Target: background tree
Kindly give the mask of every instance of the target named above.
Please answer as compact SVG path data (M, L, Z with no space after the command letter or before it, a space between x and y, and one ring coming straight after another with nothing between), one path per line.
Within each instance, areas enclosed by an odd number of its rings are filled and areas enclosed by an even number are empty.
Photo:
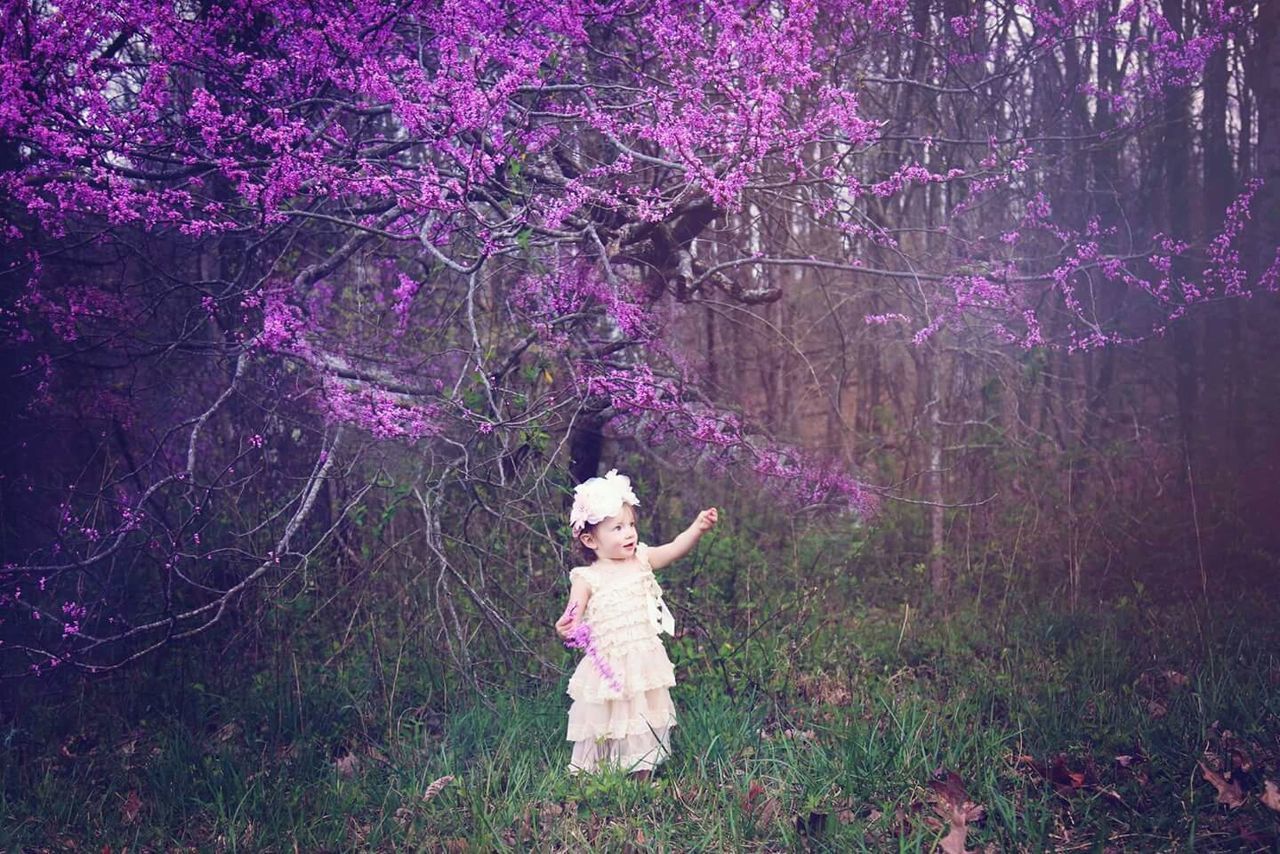
M1118 490L1083 495L1085 465L1193 472L1203 367L1189 309L1276 288L1275 236L1242 234L1250 206L1275 188L1242 181L1196 223L1174 196L1191 169L1189 123L1203 119L1205 141L1220 128L1220 56L1265 56L1275 31L1262 5L968 4L874 0L773 3L352 4L13 4L6 10L0 139L7 365L16 380L6 417L3 663L8 673L108 669L213 626L252 603L283 602L396 565L406 578L432 578L427 597L442 646L457 664L474 665L476 626L501 645L529 648L532 593L551 590L566 541L557 510L574 476L594 473L603 440L627 439L704 473L753 477L797 506L872 510L878 496L927 502L929 518L903 542L922 549L934 592L945 597L956 583L956 509L1004 549L1002 512L1067 512L1069 525L1031 524L1065 559L1076 596L1111 500L1131 507L1145 496L1136 473ZM1182 453L1167 465L1168 435L1141 426L1160 409L1141 395L1111 404L1121 358L1104 345L1133 346L1170 333ZM1242 177L1275 171L1252 135L1274 112L1268 84L1233 75ZM1270 355L1261 333L1240 336L1244 362ZM1206 67L1204 107L1193 116L1191 92Z

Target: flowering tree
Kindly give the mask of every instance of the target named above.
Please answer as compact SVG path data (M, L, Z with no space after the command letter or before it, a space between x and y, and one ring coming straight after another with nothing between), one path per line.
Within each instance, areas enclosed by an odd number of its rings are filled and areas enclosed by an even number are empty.
M1097 110L1100 138L1150 123L1166 93L1197 77L1216 44L1250 23L1244 10L1210 4L1194 36L1149 2L981 5L875 0L580 2L135 3L117 2L8 5L0 80L6 351L22 392L8 424L20 452L6 473L5 664L10 672L110 668L217 624L253 586L308 575L375 479L354 480L356 462L397 440L422 450L412 469L428 552L497 632L512 629L503 611L459 568L442 510L459 496L499 518L518 505L556 508L566 443L581 473L595 468L588 428L604 423L702 465L752 471L800 504L870 510L873 492L837 465L780 445L700 390L696 363L667 332L681 304L715 301L762 306L785 296L775 271L831 270L861 288L906 296L868 323L906 323L919 344L970 321L1007 345L1089 348L1157 333L1196 303L1276 287L1277 266L1246 273L1235 247L1257 185L1246 186L1197 269L1185 234L1141 234L1121 247L1105 216L1063 223L1032 179L1038 159L1054 157L1018 109L1023 98L1052 99L1036 76L1084 43L1112 53L1108 77L1070 83ZM928 240L904 238L894 225L925 193L946 197ZM944 98L975 110L968 138L940 137L928 129ZM1139 294L1147 309L1135 317L1110 311L1115 292ZM917 134L886 137L888 121L920 115ZM72 450L53 453L54 424L76 438ZM475 483L504 492L500 502L476 493ZM451 602L441 603L443 623L459 625Z

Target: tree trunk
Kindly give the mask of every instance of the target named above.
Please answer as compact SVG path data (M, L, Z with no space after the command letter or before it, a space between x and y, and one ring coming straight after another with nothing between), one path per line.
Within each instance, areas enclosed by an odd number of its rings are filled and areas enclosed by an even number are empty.
M920 426L926 458L924 474L924 499L928 504L927 518L928 536L927 568L931 592L943 604L949 599L953 583L952 570L945 551L945 525L943 457L943 444L939 372L941 359L933 342L922 344L915 360L918 374Z
M1158 152L1163 167L1165 207L1168 213L1168 232L1176 239L1186 239L1190 231L1189 206L1179 200L1190 174L1191 136L1190 98L1187 89L1179 87L1167 93L1164 108L1164 129ZM1175 392L1180 437L1186 454L1188 467L1193 467L1196 450L1196 411L1198 404L1197 354L1194 331L1188 318L1183 317L1173 323L1171 341L1175 370ZM1163 0L1162 7L1166 19L1180 38L1185 35L1182 0ZM1174 278L1188 278L1193 274L1186 258L1174 258L1173 263Z

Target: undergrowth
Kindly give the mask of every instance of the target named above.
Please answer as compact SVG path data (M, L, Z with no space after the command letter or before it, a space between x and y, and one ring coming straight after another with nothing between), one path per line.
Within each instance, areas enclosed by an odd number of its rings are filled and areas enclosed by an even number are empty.
M782 630L690 634L669 643L680 677L674 755L651 786L616 772L575 779L566 774L564 682L490 689L482 699L451 688L442 670L374 641L333 661L295 652L250 676L211 684L178 677L177 665L86 687L16 717L3 734L0 849L7 850L585 850L931 850L958 825L944 813L950 800L967 800L974 809L958 822L970 850L1271 850L1280 820L1261 800L1265 779L1280 780L1280 646L1260 601L1231 606L1122 608L1105 617L977 606L935 621L907 608L811 607ZM1228 777L1246 797L1242 806L1226 805L1200 765Z

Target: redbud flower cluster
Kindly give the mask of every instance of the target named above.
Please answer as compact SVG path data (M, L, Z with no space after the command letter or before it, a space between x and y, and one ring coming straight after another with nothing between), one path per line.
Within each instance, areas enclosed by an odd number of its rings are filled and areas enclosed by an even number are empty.
M587 623L582 622L573 629L565 641L565 647L572 649L581 649L610 688L616 693L622 693L622 684L618 675L600 651L592 635L590 627ZM573 614L576 609L576 604L569 609L569 615Z

